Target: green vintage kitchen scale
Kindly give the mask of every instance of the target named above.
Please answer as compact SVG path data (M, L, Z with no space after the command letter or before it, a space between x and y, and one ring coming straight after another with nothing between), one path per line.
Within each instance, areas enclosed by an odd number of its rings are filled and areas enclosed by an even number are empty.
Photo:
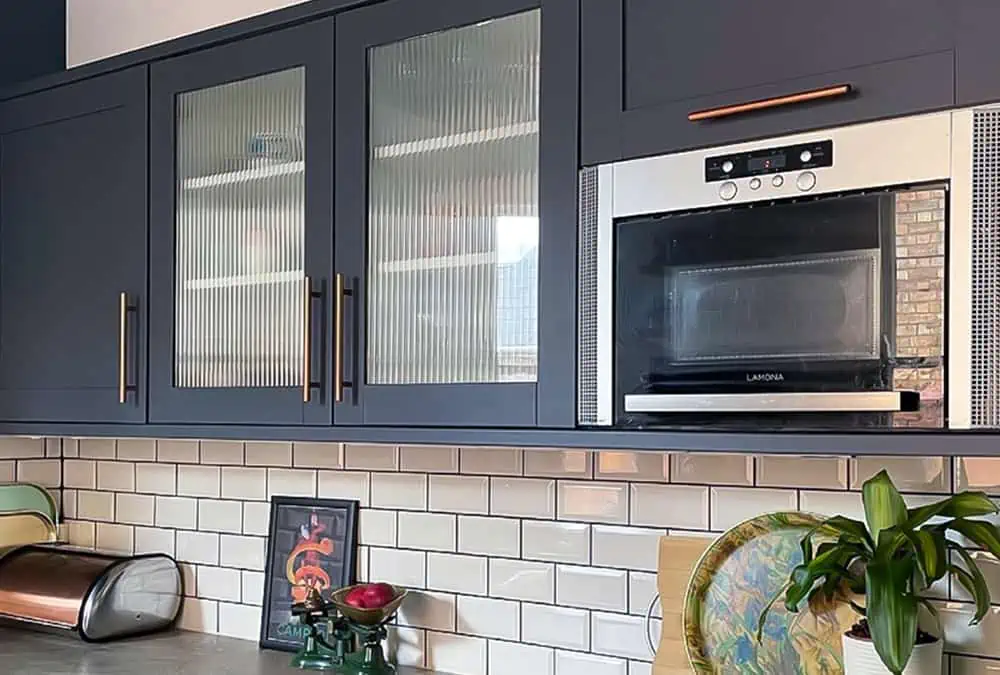
M394 599L382 607L371 609L358 608L345 603L344 598L355 587L351 586L334 591L327 602L316 589L311 589L304 602L293 605L291 614L307 627L308 632L303 645L292 661L292 667L305 670L331 671L340 675L393 675L397 669L386 660L382 645L387 635L387 626L393 619L407 592L404 588L394 587ZM326 628L324 636L321 626Z

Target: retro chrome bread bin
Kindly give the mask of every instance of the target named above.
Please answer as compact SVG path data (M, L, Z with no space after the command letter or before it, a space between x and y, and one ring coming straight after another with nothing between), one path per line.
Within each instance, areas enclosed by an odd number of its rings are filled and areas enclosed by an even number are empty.
M0 618L19 624L74 633L87 642L105 641L162 630L171 627L179 612L183 596L182 577L177 563L167 555L122 556L54 545L28 545L0 550Z

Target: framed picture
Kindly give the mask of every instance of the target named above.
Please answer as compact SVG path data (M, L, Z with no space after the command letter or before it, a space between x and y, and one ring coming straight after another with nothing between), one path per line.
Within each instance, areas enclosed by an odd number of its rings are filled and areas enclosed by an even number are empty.
M261 648L296 651L304 641L305 627L292 621L291 606L304 599L310 587L317 587L326 597L327 591L355 583L356 573L356 539L359 501L283 497L272 497L267 556L266 560L260 642Z

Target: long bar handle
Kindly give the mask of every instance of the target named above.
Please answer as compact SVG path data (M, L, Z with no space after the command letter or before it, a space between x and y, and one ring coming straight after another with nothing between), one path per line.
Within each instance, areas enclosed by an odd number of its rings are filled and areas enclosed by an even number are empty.
M311 361L312 341L312 280L307 274L304 278L303 307L303 361L302 366L303 392L303 403L309 403L311 399L312 381L312 365Z
M127 343L128 329L127 320L129 307L128 306L128 292L121 292L119 298L119 332L118 387L118 396L120 404L125 404L127 400L128 387L127 386Z
M851 93L852 87L848 83L824 88L806 91L793 94L748 102L692 112L688 116L689 121L694 122L717 119L745 113L808 102L838 97Z
M338 404L343 402L344 396L344 297L350 292L345 289L344 276L338 272L335 276L334 311L334 402Z

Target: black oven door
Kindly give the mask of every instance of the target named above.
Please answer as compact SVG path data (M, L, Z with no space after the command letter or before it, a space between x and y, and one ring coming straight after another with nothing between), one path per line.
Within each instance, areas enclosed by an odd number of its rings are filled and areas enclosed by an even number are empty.
M909 190L766 204L616 222L615 251L615 412L619 425L829 427L943 426L943 371L945 194L943 190ZM936 409L922 412L921 393L937 401Z

